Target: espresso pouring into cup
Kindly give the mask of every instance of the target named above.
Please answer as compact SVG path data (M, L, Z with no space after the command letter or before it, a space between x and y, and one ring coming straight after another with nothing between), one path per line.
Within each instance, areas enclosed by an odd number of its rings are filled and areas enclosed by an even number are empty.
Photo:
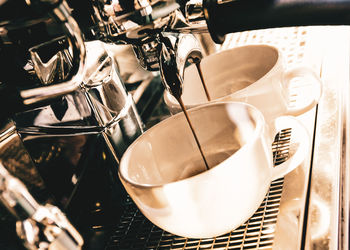
M275 47L267 45L248 45L219 52L203 58L200 64L204 77L205 82L211 97L211 101L235 101L246 102L255 106L261 111L267 120L276 118L281 115L291 115L296 116L304 113L312 108L317 104L322 92L322 84L319 77L310 69L306 67L298 67L291 69L286 69L282 53ZM194 64L185 69L182 99L187 109L203 104L208 102L198 71ZM164 100L172 115L182 110L176 100L169 93L164 93ZM290 97L295 81L301 81L305 91L298 91L297 101L293 104Z
M188 112L195 128L208 161L210 169L206 171L200 156L197 152L196 145L183 113L172 116L151 128L139 137L127 150L120 161L119 176L125 188L143 214L152 222L161 228L174 234L186 237L199 238L213 237L229 232L244 223L256 210L262 202L272 180L278 179L297 167L302 163L309 149L309 136L304 127L293 117L284 116L271 121L267 124L262 113L250 104L230 102L223 102L203 105L192 109ZM287 161L274 168L273 163L273 156L271 146L275 133L285 128L292 128L293 134L291 141L291 155Z

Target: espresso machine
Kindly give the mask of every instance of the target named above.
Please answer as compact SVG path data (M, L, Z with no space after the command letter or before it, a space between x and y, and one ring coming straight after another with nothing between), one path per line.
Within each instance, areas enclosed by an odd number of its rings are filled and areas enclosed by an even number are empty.
M2 249L22 248L22 241L28 249L105 249L141 249L176 248L176 241L188 241L188 247L200 244L189 239L177 239L147 222L137 210L119 182L117 174L118 163L124 151L144 130L156 123L163 90L168 91L174 95L181 94L183 71L188 64L200 62L201 58L214 51L217 45L224 46L226 35L234 32L290 26L350 24L350 1L311 1L201 0L118 0L92 0L83 3L75 0L66 1L35 1L5 0L0 3L0 62L1 128L0 146L1 154L0 171L2 185L1 194L3 223ZM134 56L145 71L153 72L147 86L143 89L143 80L136 90L126 84L120 73L125 65L119 63L114 47L129 45L134 54L128 54L129 58ZM123 223L132 212L131 220L149 229L146 234L126 233L132 226ZM171 239L173 244L137 245L138 240L152 242L152 237L163 238L163 243ZM220 239L210 240L202 240L202 247L209 247L216 242L221 247ZM283 180L273 183L271 193L280 186ZM348 234L345 223L339 231L343 235ZM302 249L308 240L301 239ZM280 136L288 135L290 131L283 131ZM136 241L130 245L127 241Z

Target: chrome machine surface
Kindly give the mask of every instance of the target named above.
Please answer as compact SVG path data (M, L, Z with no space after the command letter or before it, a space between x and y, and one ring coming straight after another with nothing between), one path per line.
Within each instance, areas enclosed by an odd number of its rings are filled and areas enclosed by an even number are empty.
M348 249L349 225L349 104L349 62L350 30L348 26L299 26L306 25L349 24L350 1L318 1L280 0L276 1L154 0L93 0L83 3L77 0L63 1L28 1L0 0L0 42L1 64L0 87L1 121L0 149L1 201L17 220L17 233L27 248L50 248L50 244L61 244L58 249L81 248L84 237L85 248L136 249ZM305 64L319 73L323 83L323 95L316 108L298 118L310 132L312 147L305 162L284 178L274 181L261 206L250 220L237 229L224 236L211 239L187 239L164 232L145 219L125 193L117 178L117 169L120 158L125 150L143 131L169 115L161 98L164 89L173 91L171 70L163 70L159 63L159 59L171 54L173 71L178 79L176 90L181 92L183 72L188 63L197 63L207 54L237 46L256 43L273 44L286 54L288 66ZM276 165L287 158L291 149L288 143L294 132L287 128L278 134L273 146ZM296 102L301 101L309 92L308 84L296 81L291 96ZM13 235L4 241L19 247L16 241L10 241ZM14 68L21 58L19 71ZM132 70L124 70L131 65Z

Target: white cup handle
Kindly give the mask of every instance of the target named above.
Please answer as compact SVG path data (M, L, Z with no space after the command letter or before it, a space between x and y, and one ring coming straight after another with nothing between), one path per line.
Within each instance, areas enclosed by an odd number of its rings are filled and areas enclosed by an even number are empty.
M305 67L297 67L286 71L283 76L283 84L285 84L289 93L291 88L291 84L296 78L300 78L304 82L305 86L311 87L311 91L307 91L307 93L303 93L303 90L298 91L299 93L307 96L307 102L297 103L295 107L292 107L289 105L286 115L291 115L295 116L300 115L313 108L318 102L321 96L322 92L322 83L319 77L312 69ZM288 99L291 97L289 95Z
M291 133L289 153L289 158L284 162L274 167L272 173L272 180L274 180L282 177L293 170L301 164L305 159L310 149L310 139L309 134L305 127L295 118L290 116L282 116L275 119L272 127L273 131L272 135L274 136L280 131L284 129L291 128Z

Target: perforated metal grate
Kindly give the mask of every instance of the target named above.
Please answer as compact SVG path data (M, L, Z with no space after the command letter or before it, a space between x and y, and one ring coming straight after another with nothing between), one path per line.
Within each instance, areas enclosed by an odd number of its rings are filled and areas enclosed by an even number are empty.
M286 62L287 66L294 66L299 64L303 62L305 58L304 58L306 46L309 34L308 27L290 27L288 28L279 28L260 30L256 30L234 33L227 35L224 43L222 44L220 49L229 49L234 47L246 45L251 44L268 44L274 46L278 48L283 52Z
M273 244L275 229L283 186L283 178L272 182L269 190L263 202L253 216L245 223L238 228L225 235L218 237L206 239L190 239L174 235L163 230L154 225L147 219L142 214L130 198L127 199L123 205L124 209L124 213L106 249L258 249L271 249ZM288 158L288 151L291 135L291 129L285 129L276 135L275 140L272 146L275 165L279 164Z

